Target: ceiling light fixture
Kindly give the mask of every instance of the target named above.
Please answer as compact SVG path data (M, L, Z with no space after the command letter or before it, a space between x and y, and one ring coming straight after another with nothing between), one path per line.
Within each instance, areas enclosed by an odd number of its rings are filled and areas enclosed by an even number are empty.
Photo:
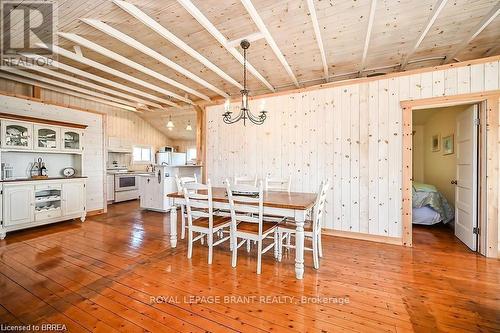
M192 127L190 123L190 120L188 120L188 125L187 123L186 130L188 131L192 131Z
M175 126L171 118L171 114L169 117L169 121L167 123L166 127L170 130L172 130Z
M241 90L241 95L242 95L240 111L238 115L234 118L232 117L232 113L229 99L227 99L224 105L225 111L223 115L223 119L224 123L228 124L232 124L242 120L245 127L246 125L246 119L250 120L254 124L259 125L263 124L267 116L267 111L263 109L264 104L262 104L261 111L257 117L249 111L248 100L248 96L249 92L247 89L246 74L247 50L250 46L250 42L245 39L241 41L240 45L243 49L244 55L243 72L243 90Z

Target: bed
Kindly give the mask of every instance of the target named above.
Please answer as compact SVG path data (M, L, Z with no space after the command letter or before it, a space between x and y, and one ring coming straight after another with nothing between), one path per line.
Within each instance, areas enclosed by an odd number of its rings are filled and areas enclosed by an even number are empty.
M454 219L454 209L448 202L441 192L439 192L435 186L431 185L414 182L412 189L412 223L422 225L433 225L442 222L445 224L448 223Z

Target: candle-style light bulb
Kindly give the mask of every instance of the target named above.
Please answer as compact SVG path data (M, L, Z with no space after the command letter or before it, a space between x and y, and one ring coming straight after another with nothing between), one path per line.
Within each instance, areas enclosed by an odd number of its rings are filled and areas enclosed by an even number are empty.
M226 112L230 111L230 99L228 99L230 98L226 99L224 104L224 108Z

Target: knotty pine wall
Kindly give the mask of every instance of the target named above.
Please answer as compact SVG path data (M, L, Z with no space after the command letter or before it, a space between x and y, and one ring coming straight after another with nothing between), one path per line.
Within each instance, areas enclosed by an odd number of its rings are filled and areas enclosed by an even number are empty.
M398 238L402 236L402 111L399 101L493 90L499 89L499 61L392 77L307 91L267 97L250 101L250 107L257 111L264 98L269 117L263 126L248 125L244 127L242 122L229 126L222 122L223 105L207 106L206 128L207 148L207 174L213 184L221 184L225 178L243 174L279 177L292 176L292 191L317 191L321 180L328 178L331 184L327 200L327 213L324 224L324 228Z

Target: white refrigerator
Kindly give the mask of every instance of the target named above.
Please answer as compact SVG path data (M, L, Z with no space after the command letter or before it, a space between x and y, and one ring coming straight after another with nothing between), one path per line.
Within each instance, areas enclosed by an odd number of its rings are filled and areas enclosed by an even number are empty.
M156 164L159 165L169 165L173 166L182 165L186 165L187 160L187 156L186 153L168 152L160 152L156 153Z

